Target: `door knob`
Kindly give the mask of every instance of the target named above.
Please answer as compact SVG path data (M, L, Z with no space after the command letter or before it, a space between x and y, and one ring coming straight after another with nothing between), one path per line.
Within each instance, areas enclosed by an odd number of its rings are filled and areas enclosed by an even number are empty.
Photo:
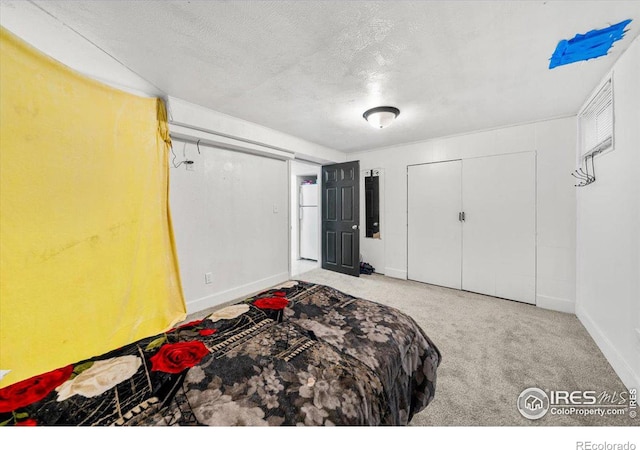
M354 229L354 230L358 228L358 225L354 225L353 224L352 229Z

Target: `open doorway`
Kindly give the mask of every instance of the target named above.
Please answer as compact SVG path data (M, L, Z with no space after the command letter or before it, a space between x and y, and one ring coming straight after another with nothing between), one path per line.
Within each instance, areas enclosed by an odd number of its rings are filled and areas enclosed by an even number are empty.
M297 161L290 161L290 184L291 188L290 199L291 210L290 215L290 250L290 272L292 277L316 268L320 267L321 256L320 213L320 200L321 166Z

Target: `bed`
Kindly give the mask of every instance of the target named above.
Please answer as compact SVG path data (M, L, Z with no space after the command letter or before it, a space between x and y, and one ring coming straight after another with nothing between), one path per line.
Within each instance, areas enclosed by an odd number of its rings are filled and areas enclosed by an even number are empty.
M298 281L289 282L163 333L136 342L103 355L58 369L0 389L0 421L4 425L152 426L161 425L259 426L300 425L405 425L434 399L437 371L441 358L439 350L425 333L411 318L394 308L351 296L330 287Z

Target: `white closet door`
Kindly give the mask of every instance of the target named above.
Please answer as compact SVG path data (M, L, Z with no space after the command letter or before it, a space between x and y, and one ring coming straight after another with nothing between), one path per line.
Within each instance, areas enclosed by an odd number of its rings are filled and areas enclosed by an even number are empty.
M457 289L461 289L461 232L462 224L458 217L461 210L461 160L410 166L408 170L408 279Z
M483 294L535 304L535 153L529 152L464 160L462 171L462 194L465 219L463 226L462 289Z

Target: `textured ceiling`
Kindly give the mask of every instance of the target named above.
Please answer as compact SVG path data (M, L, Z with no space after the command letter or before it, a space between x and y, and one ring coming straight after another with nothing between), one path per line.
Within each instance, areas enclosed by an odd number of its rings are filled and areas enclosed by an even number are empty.
M640 2L636 1L471 1L348 1L45 1L34 2L42 9L72 28L167 94L339 150L356 151L573 114L639 32L640 24ZM617 42L607 56L548 70L549 59L559 40L632 18L626 38ZM382 105L394 105L402 111L397 121L388 128L379 131L368 126L361 115L366 109Z

